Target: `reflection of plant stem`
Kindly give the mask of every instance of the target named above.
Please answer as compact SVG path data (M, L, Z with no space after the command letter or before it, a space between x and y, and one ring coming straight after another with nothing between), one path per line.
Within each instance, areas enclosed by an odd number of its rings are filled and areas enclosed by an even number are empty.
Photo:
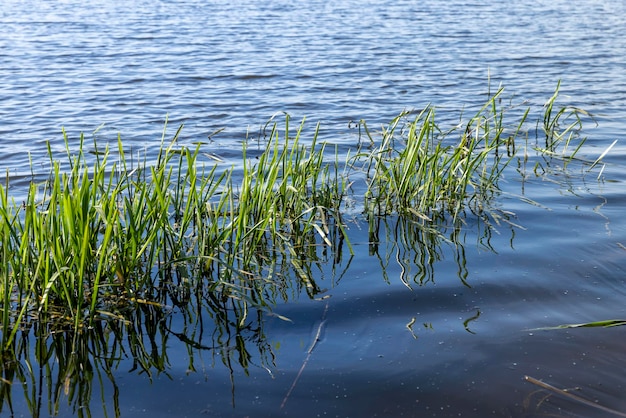
M409 331L412 334L413 338L417 340L418 338L413 329L413 325L414 325L416 321L416 317L412 317L410 321L406 325L406 327Z
M479 309L477 309L476 315L473 316L464 321L464 323L463 324L466 331L472 334L475 334L475 332L471 331L469 328L469 322L473 321L479 318L481 313Z
M307 351L307 356L303 362L301 367L292 384L284 398L281 404L280 408L283 409L290 395L295 387L307 364L315 347L320 340L321 333L326 320L326 315L328 310L329 304L327 301L322 315L322 319L317 329L311 345Z

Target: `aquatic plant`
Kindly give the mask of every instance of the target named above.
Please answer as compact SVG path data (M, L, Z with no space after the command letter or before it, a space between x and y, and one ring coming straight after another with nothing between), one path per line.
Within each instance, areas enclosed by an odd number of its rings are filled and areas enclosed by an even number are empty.
M88 398L94 365L89 363L87 343L105 353L122 350L116 342L126 336L136 367L149 375L167 370L167 355L146 349L159 345L152 338L174 335L193 350L208 350L219 354L223 363L232 366L232 355L245 371L250 359L243 336L244 332L261 333L261 313L270 311L278 300L289 300L301 292L313 299L323 292L315 278L315 266L340 264L343 252L353 254L346 217L347 196L363 213L354 216L356 223L367 222L371 255L378 256L384 271L393 254L403 270L401 280L408 286L434 280L433 265L440 257L441 246L448 242L454 249L462 282L467 275L460 232L469 216L482 226L481 245L489 246L491 226L511 222L510 213L497 207L498 183L522 143L527 145L529 109L503 104L501 88L470 117L445 130L436 122L436 107L430 106L418 112L403 112L376 133L362 120L358 125L361 143L356 153L341 159L329 144L319 142L319 125L307 136L304 119L292 133L288 114L283 129L270 120L258 157L248 158L250 141L243 143L241 170L204 158L203 144L187 147L178 144L182 125L168 142L166 123L155 161L138 161L128 156L119 136L116 150L100 149L96 140L90 153L82 135L74 148L64 132L66 157L60 160L48 146L51 170L47 179L34 178L20 203L10 197L10 175L0 189L0 315L2 322L3 382L29 378L14 367L16 356L25 354L30 331L37 330L37 344L45 345L48 338L65 338L52 349L43 358L57 358L62 369L49 396L55 406L61 392L82 404ZM585 142L579 135L585 113L574 108L554 108L559 87L541 115L547 146L535 147L540 156L570 161ZM203 311L215 320L216 333L234 338L228 345L237 348L206 346L197 335L166 328L173 307L194 323ZM260 351L272 354L258 335ZM11 399L7 387L0 398ZM562 123L573 116L574 123Z
M473 115L450 128L444 128L435 121L436 108L430 105L418 112L404 111L376 133L372 132L364 120L359 123L360 149L352 159L355 170L365 173L365 187L364 204L372 232L375 217L396 214L419 223L425 228L448 223L460 227L468 211L488 224L510 223L509 213L499 210L492 203L500 192L498 184L506 168L513 159L521 160L524 165L530 151L527 124L531 109L520 104L504 103L502 97L504 89L500 88ZM580 109L566 106L556 109L555 105L558 95L558 85L555 93L544 106L540 118L546 137L546 147L532 146L538 155L549 161L556 158L567 162L574 158L587 138L580 136L582 120L588 113Z
M583 126L583 117L592 119L591 115L583 109L568 105L555 107L559 95L559 91L561 82L559 81L554 93L544 106L544 113L542 121L538 122L538 126L541 125L545 138L544 146L537 145L537 149L541 152L548 155L562 158L568 160L574 158L577 153L584 144L587 138L580 138L580 132Z
M428 228L449 221L458 228L467 209L487 221L508 220L490 204L499 191L498 181L514 153L530 110L508 120L512 106L502 107L501 88L469 119L446 131L435 122L435 107L429 106L410 119L411 112L403 112L376 136L363 120L360 125L369 143L342 163L337 155L327 152L327 144L318 144L319 125L303 145L304 120L292 135L287 115L282 133L273 122L261 156L249 159L244 144L242 172L201 161L201 143L192 148L177 145L182 125L170 141L166 142L166 123L156 161L130 162L118 137L116 159L109 148L100 151L94 139L94 157L86 155L83 135L73 150L65 133L67 160L63 165L48 148L51 168L48 180L31 183L24 201L18 204L9 197L10 177L0 189L0 289L3 345L8 346L23 322L36 319L46 312L76 331L101 318L121 316L130 307L150 304L153 290L176 277L179 286L220 292L235 303L263 307L265 290L274 286L276 261L286 259L311 297L317 291L303 265L321 247L337 253L345 246L352 251L342 214L346 195L364 181L364 214L373 235L377 216L399 215ZM577 121L560 130L560 122L567 113L562 109L555 113L556 92L545 107L543 118L550 156L563 144L562 155L573 156L567 151L580 125L580 110L573 109Z
M4 347L9 346L21 324L37 318L46 312L54 314L52 318L75 330L106 317L126 317L119 312L152 302L149 296L175 273L191 289L204 288L256 306L264 306L264 286L272 282L261 276L264 268L271 268L277 257L285 257L298 271L297 278L305 283L310 282L299 257L310 243L332 246L333 233L345 237L339 209L346 188L332 168L324 163L324 146L317 147L314 140L308 148L298 144L301 128L292 139L287 124L284 138L279 138L276 128L259 162L245 161L241 185L233 185L232 170L206 169L197 162L200 148L175 148L179 132L165 145L165 130L156 162L152 166L145 163L131 169L118 138L118 161L109 165L110 149L98 153L91 163L86 157L83 136L74 155L67 144L69 172L61 172L61 163L49 152L52 166L50 178L42 183L32 183L22 204L9 200L9 179L4 187L0 186L0 248L3 262L0 267ZM314 286L306 285L307 290L314 294Z
M446 132L435 123L435 108L430 106L420 112L413 119L403 123L404 118L409 116L411 112L403 112L384 128L378 141L372 137L366 123L361 121L370 142L377 146L367 154L357 154L356 159L364 159L367 178L366 206L368 212L382 216L393 213L416 217L428 222L439 215L448 213L455 221L468 204L480 205L488 199L488 193L497 189L497 182L501 172L506 166L514 143L527 116L526 112L510 132L506 132L503 124L504 110L498 108L499 97L502 93L502 88L470 119Z

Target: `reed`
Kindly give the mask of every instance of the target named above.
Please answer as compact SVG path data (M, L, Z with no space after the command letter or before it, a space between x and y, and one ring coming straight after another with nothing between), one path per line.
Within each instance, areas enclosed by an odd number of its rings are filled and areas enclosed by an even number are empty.
M85 156L83 135L76 153L71 152L65 135L69 172L62 172L60 163L49 148L52 169L48 180L42 184L32 183L26 199L21 205L9 200L9 180L0 190L0 242L2 254L2 333L4 346L8 347L22 323L52 312L54 320L76 330L101 318L114 316L130 307L149 303L154 290L171 278L173 270L186 278L186 285L204 289L207 281L214 291L226 291L235 300L262 306L265 281L256 277L279 253L297 269L299 280L310 283L310 276L303 270L299 254L306 253L307 246L334 246L331 237L335 230L345 238L340 209L346 186L339 178L336 166L325 162L326 147L316 145L317 130L308 147L299 144L303 126L291 138L287 118L283 139L275 125L264 152L257 162L247 161L244 148L244 171L239 185L234 184L233 169L218 170L217 166L207 168L198 162L200 146L190 149L176 146L180 129L169 143L165 143L165 130L156 161L152 164L143 163L132 169L118 137L118 160L110 164L111 151L96 152L95 162Z
M559 81L552 97L548 100L544 106L544 113L543 118L537 125L541 125L545 138L544 146L537 145L537 149L544 154L561 158L565 160L571 160L585 143L586 137L580 137L580 133L583 127L583 118L593 119L592 115L583 109L572 106L558 106L557 104L561 82Z
M340 158L337 150L319 140L319 125L308 135L304 120L293 130L287 115L283 127L270 120L259 158L248 158L249 141L243 145L241 170L204 158L203 144L187 147L178 144L182 125L169 140L166 123L154 161L134 159L126 153L120 137L114 147L87 152L83 135L75 148L64 133L66 155L57 156L48 148L51 170L45 181L33 179L22 202L10 197L10 175L0 186L0 305L3 362L0 371L0 404L11 410L12 387L22 387L34 416L39 414L42 396L49 400L49 415L57 414L62 399L67 398L76 414L88 416L93 384L111 383L116 400L118 389L112 373L128 355L137 371L149 375L168 372L168 337L183 341L189 353L189 370L195 370L194 354L208 353L232 370L238 364L246 373L251 364L250 343L257 344L262 368L273 369L274 352L263 331L264 314L282 317L270 312L277 302L296 299L301 292L314 299L325 291L316 278L330 263L334 280L346 274L350 262L342 264L342 253L353 253L346 219L347 206L363 209L354 222L368 224L370 255L378 258L384 273L392 261L400 265L402 283L411 288L435 280L435 266L443 257L443 246L449 245L462 282L467 285L465 219L478 226L478 244L491 251L491 226L505 224L515 230L508 211L497 209L499 183L512 159L521 158L516 151L528 143L530 108L503 103L500 89L479 108L451 128L442 128L433 105L417 113L403 112L376 133L363 120L358 126L364 137L356 154ZM546 145L533 147L542 160L572 161L585 140L579 135L585 111L557 106L558 86L536 122L546 136ZM622 326L623 320L562 326ZM42 369L38 378L28 366L36 360ZM211 333L202 328L206 318L212 318ZM611 146L588 169L599 164ZM115 399L113 415L120 415ZM361 192L363 200L354 204Z
M499 221L492 202L499 191L498 182L510 160L516 156L516 142L524 138L529 109L520 111L514 106L502 106L502 88L488 99L471 117L446 130L437 124L435 107L429 106L416 114L404 111L377 135L362 121L360 125L370 145L343 160L327 144L318 142L319 124L307 138L304 119L293 132L287 115L283 129L273 122L259 159L248 159L245 143L241 171L202 160L202 144L191 148L178 145L182 125L169 141L166 122L155 162L128 159L119 136L115 153L108 148L100 151L94 139L94 156L85 152L84 136L79 137L78 149L72 149L64 132L66 160L58 159L48 147L52 171L44 182L32 182L21 204L9 197L10 177L0 187L0 290L3 347L9 347L21 327L42 318L76 331L107 318L125 319L141 306L162 306L157 294L161 288L176 288L182 295L207 292L227 301L237 312L238 323L244 324L250 307L269 309L266 294L284 290L284 265L289 265L294 282L312 297L319 291L312 278L309 261L318 257L320 251L337 255L345 249L353 253L343 215L348 194L360 185L352 178L363 179L363 212L374 238L377 218L396 214L433 233L442 222L459 228L467 211ZM576 142L582 114L579 110L555 110L557 90L544 109L543 124L547 136L546 155L574 156L582 144ZM568 115L574 115L574 123L560 127Z
M365 197L367 212L380 216L397 213L417 219L424 223L431 223L435 219L447 214L456 222L468 205L484 208L489 206L487 201L491 193L496 190L499 178L514 152L514 144L528 115L528 110L510 126L504 124L505 109L499 107L502 88L467 121L461 123L449 130L442 129L435 121L435 108L430 106L418 113L413 119L409 120L410 112L402 113L383 129L379 139L374 138L363 121L364 128L370 143L377 145L371 152L357 154L356 160L365 162L362 168L366 174L367 191Z

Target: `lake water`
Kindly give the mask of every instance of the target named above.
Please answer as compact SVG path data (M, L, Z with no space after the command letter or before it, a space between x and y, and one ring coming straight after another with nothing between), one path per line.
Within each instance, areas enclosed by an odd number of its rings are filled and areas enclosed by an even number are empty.
M524 381L527 374L603 406L626 413L625 383L622 372L626 358L626 327L536 330L561 324L625 318L626 243L624 142L626 97L626 3L616 0L483 2L451 1L195 1L6 1L0 5L0 168L11 177L12 193L19 197L32 174L48 173L47 140L57 152L64 149L63 126L73 146L83 131L90 141L94 131L99 144L115 144L119 133L125 145L149 153L158 148L167 115L171 134L184 122L181 143L207 142L205 149L230 163L238 162L245 137L254 137L273 114L287 111L296 121L306 116L310 127L320 121L322 137L348 153L357 141L350 122L365 119L371 127L383 124L405 109L422 108L432 102L442 120L456 121L463 110L484 103L488 91L504 85L506 96L540 109L561 79L561 102L593 112L598 123L584 127L588 140L580 155L592 161L615 139L620 140L604 160L607 164L600 179L579 164L553 163L541 177L529 165L524 178L513 166L503 181L498 207L516 214L514 222L524 228L501 225L486 238L484 229L471 223L456 243L416 244L415 232L390 223L376 254L371 254L367 234L357 219L349 225L357 256L320 270L318 278L330 298L313 300L297 295L273 309L293 322L266 315L256 334L247 336L251 362L248 369L198 350L193 357L183 343L167 343L167 371L149 378L133 369L128 352L113 376L94 383L90 416L299 416L417 416L612 416L607 412ZM16 416L31 416L28 389L40 388L46 401L45 380L13 385L11 406ZM59 417L83 414L66 395L59 403ZM208 331L203 340L208 347L216 335ZM424 263L425 248L431 249L432 263ZM10 411L5 397L0 412ZM45 404L40 416L49 416Z

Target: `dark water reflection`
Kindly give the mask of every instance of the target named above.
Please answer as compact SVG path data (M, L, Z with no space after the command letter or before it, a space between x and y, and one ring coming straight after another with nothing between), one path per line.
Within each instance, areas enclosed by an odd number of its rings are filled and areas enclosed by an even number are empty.
M359 257L311 257L310 273L316 292L286 282L283 291L267 298L271 311L198 294L183 295L175 285L163 293L165 304L140 306L128 323L113 319L81 333L39 328L36 324L15 342L16 358L5 358L2 377L13 384L3 384L2 411L38 416L57 415L112 416L358 416L605 416L602 411L548 392L522 379L528 375L564 389L578 388L574 393L609 408L625 411L621 367L626 359L624 328L600 329L537 330L541 327L626 316L623 251L616 243L618 231L609 227L614 204L580 181L574 183L577 195L568 190L568 186L539 177L527 179L526 192L545 206L538 207L510 199L511 221L525 226L532 217L533 229L504 224L491 230L471 214L463 231L427 231L404 219L389 218L375 222L376 228L368 234L368 223L350 222L351 238ZM599 184L605 194L615 185Z
M379 271L381 277L366 275L363 288L347 297L335 292L340 289L350 290L361 281L352 274L360 272L351 265L352 259L335 255L328 259L325 249L320 249L321 258L310 254L297 271L284 271L282 266L275 273L288 278L306 270L311 276L306 282L306 289L296 282L279 291L265 291L263 303L273 310L259 309L250 301L221 296L218 292L189 293L172 278L165 287L127 314L111 314L111 319L98 322L92 329L75 330L44 325L45 317L27 326L13 343L13 358L8 351L3 363L3 408L8 412L23 410L13 405L24 397L33 416L40 416L71 413L82 415L99 415L98 399L102 402L104 415L121 416L129 400L122 381L143 379L142 386L158 391L160 381L178 382L182 370L189 377L180 383L203 376L207 383L229 375L230 396L218 398L226 410L241 414L241 398L247 398L249 384L270 378L277 381L290 378L289 369L299 360L304 344L310 347L307 353L332 359L331 369L348 367L356 354L366 362L370 348L381 342L378 328L392 321L395 332L409 333L415 341L423 326L433 331L435 325L418 322L419 310L435 309L441 315L447 312L468 311L467 305L451 303L449 289L418 298L409 288L434 284L435 267L451 252L457 273L460 291L469 290L464 252L465 236L456 232L449 237L431 231L427 233L406 219L383 219L376 229L377 241L361 241L373 250L367 263ZM472 308L463 325L470 334L469 323L480 316L480 310ZM389 277L387 271L402 268L399 281L406 287L395 288L396 278ZM296 387L297 379L292 384L296 398L301 387L308 391L314 390L307 381ZM282 384L272 382L270 392L275 398ZM414 264L425 266L414 273L406 266ZM289 392L282 399L281 404L292 403ZM347 350L352 352L348 358L341 358ZM390 289L380 294L381 285ZM381 247L378 241L394 245ZM371 338L362 346L361 338ZM354 223L356 229L367 225ZM325 353L330 348L336 355ZM409 325L405 318L412 315ZM339 329L344 335L336 337ZM388 354L381 351L380 358Z

